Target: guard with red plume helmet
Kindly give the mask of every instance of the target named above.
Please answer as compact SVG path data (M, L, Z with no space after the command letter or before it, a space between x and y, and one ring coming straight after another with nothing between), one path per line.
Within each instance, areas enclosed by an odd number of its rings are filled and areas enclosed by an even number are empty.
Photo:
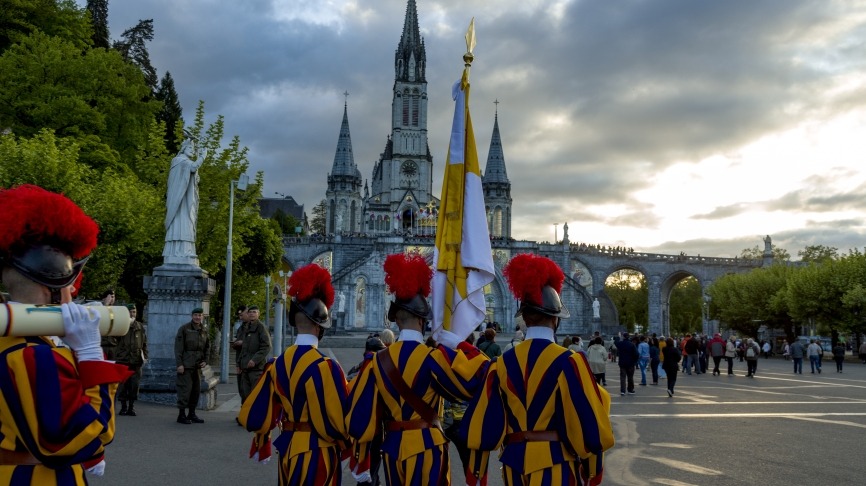
M438 411L443 407L443 395L468 401L482 385L485 370L490 360L470 344L459 340L455 350L443 342L429 347L424 340L424 328L432 313L427 298L431 292L432 270L423 257L415 253L387 255L384 263L385 281L394 298L389 309L389 320L397 323L400 333L397 341L374 354L370 365L362 367L350 386L349 402L351 406L346 418L347 431L355 442L355 454L350 463L353 475L359 484L372 481L376 471L374 456L381 454L381 461L386 471L386 484L450 484L450 467L448 434L456 433L454 429L443 430ZM394 447L381 447L379 436L385 430L384 443Z
M52 303L60 304L60 290L73 284L81 273L91 251L96 247L98 230L96 223L68 198L33 185L23 185L12 189L0 191L0 203L5 215L0 220L0 265L12 267L27 278L50 289L52 294Z
M324 330L330 327L329 310L335 299L330 273L319 265L311 264L296 270L290 278L288 292L292 297L289 310L289 321L297 330L297 337L294 343L267 365L248 397L244 400L237 422L255 434L249 453L250 458L258 462L268 462L272 454L271 431L279 424L280 435L272 444L277 449L280 469L278 476L280 485L302 484L320 486L339 484L342 477L341 451L349 447L344 418L347 414L347 382L341 367L317 349Z
M404 310L415 316L427 321L432 318L432 311L427 299L431 291L432 270L421 255L392 254L387 256L384 264L385 282L395 299L390 305L388 313L389 321L396 322L396 315L398 310Z
M296 326L296 316L299 312L323 329L331 328L329 309L334 303L334 290L331 283L331 275L327 270L316 264L310 264L294 272L290 278L288 292L292 297L289 310L289 321L292 326Z
M0 206L5 214L0 220L0 277L13 303L41 306L58 303L63 323L63 340L70 349L56 347L53 340L46 336L18 335L9 332L14 324L9 304L5 304L7 322L6 331L0 335L0 355L4 368L0 376L0 401L10 413L0 414L0 426L5 437L0 446L0 484L86 484L85 471L100 476L105 472L104 449L114 438L114 399L119 384L131 374L126 367L105 361L100 344L99 315L94 310L71 302L73 285L80 284L79 277L90 252L96 247L97 224L68 198L33 185L23 185L12 189L0 190ZM46 424L50 424L51 433L45 434ZM48 313L58 309L48 307Z
M563 306L560 295L564 279L564 274L558 265L548 258L529 254L522 254L514 257L505 267L503 271L513 295L521 302L515 317L519 316L528 310L537 312L551 317L566 318L571 317L568 309Z
M516 316L522 316L527 326L525 340L505 351L488 369L483 388L475 397L463 418L461 431L466 431L467 447L475 453L477 467L467 474L466 485L482 484L487 473L488 456L491 451L499 451L503 484L578 484L594 486L601 484L603 477L603 453L614 444L610 413L610 395L597 384L585 354L575 352L557 345L555 333L561 318L570 316L560 297L565 274L553 260L531 254L522 254L514 257L503 270L511 291L521 303Z

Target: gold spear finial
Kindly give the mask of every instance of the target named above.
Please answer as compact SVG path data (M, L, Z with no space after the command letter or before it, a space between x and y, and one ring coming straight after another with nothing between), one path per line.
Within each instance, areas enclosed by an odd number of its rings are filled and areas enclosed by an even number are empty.
M467 50L463 57L465 63L465 67L469 68L474 59L473 51L476 45L476 41L474 21L474 16L470 22L468 29L465 35Z

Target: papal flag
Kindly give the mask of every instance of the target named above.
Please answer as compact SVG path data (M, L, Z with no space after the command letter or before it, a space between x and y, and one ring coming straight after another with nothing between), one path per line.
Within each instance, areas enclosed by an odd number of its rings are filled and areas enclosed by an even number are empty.
M461 80L456 83L452 90L455 108L441 196L434 254L433 301L433 332L436 339L442 342L442 330L450 331L463 340L485 319L486 312L483 288L494 280L494 267L486 218L481 176L469 109L469 71L474 45L474 18L466 35L468 53L463 57L466 63Z

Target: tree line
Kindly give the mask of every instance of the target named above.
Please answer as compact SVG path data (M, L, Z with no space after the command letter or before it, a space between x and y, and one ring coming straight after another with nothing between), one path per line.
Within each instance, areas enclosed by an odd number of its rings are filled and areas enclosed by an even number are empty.
M108 32L108 0L90 0L81 8L73 0L4 2L0 27L0 189L30 183L67 195L93 217L100 227L99 244L85 270L81 293L91 299L112 287L121 301L144 304L143 276L162 263L167 174L185 130L195 136L208 151L200 170L197 250L201 265L218 283L218 291L211 302L213 315L221 314L227 239L230 183L248 170L247 149L236 136L226 141L223 116L205 124L205 102L200 100L191 123L184 120L177 90L169 71L159 78L146 49L154 37L153 20L147 19L124 31L120 38L111 42ZM257 173L246 191L236 191L233 240L234 274L233 295L237 302L263 304L262 277L280 267L282 251L280 223L259 217L258 200L261 196L263 174Z

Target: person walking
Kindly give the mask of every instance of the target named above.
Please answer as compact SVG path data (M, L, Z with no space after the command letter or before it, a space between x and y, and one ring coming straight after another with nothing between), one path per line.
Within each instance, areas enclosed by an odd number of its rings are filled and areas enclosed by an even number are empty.
M259 319L259 310L257 306L250 306L246 312L246 319L239 329L233 344L236 350L236 365L238 389L242 404L247 398L263 373L264 367L271 349L270 335L267 328Z
M639 338L639 344L637 345L638 355L638 367L640 368L641 376L641 380L640 385L645 386L647 385L646 376L646 369L651 359L650 352L650 347L648 342L646 336L642 335Z
M148 357L147 340L143 324L136 319L137 311L134 304L129 304L128 306L131 322L128 333L118 339L116 362L127 366L133 374L129 379L120 386L118 397L121 404L119 415L138 416L134 408L134 404L138 397L142 368Z
M26 336L0 335L0 479L3 485L18 485L87 484L86 474L103 477L106 465L105 449L115 437L115 395L118 387L130 374L128 367L105 361L100 345L99 316L92 310L72 302L72 290L97 242L98 226L84 211L68 198L33 185L22 185L12 189L0 190L0 207L5 211L0 223L0 278L11 302L37 306L58 305L65 334L62 339L69 348L57 347L50 336Z
M297 329L296 342L268 364L262 376L241 408L237 419L247 430L255 434L249 456L257 462L267 462L271 455L270 431L279 425L280 435L273 443L279 459L278 484L282 486L294 485L313 486L339 485L342 477L341 451L349 447L344 418L347 411L347 383L341 366L318 349L320 339L332 324L330 310L335 298L329 271L315 264L309 264L295 271L289 279L288 293L291 297L288 313L289 324ZM370 481L370 475L364 478L356 478L359 482Z
M820 345L816 343L816 339L810 339L810 343L807 348L807 353L810 361L811 371L812 375L817 371L820 375L821 371L821 364L819 360L820 352Z
M747 377L755 377L758 362L758 358L761 352L759 345L752 339L748 337L745 347L745 357L747 365Z
M687 339L684 343L684 359L683 359L687 374L691 375L692 366L694 366L696 375L701 374L700 355L699 351L700 347L698 335L692 336L687 335Z
M844 342L839 341L833 349L832 351L834 359L836 363L837 372L842 373L843 368L843 364L845 357L845 353L846 351Z
M737 356L737 347L735 343L735 338L732 336L730 336L726 344L725 355L724 355L727 362L727 369L729 377L734 375L733 368L733 364L734 360Z
M506 344L503 350L503 354L510 349L524 340L524 332L518 328L515 332L510 342Z
M597 337L593 339L587 351L587 355L590 366L597 383L607 387L606 378L606 369L608 353L603 344L603 341L601 337Z
M512 292L520 303L517 313L527 325L526 340L490 365L481 391L475 395L464 417L461 430L472 453L470 463L476 465L467 473L467 485L483 484L490 451L499 450L503 483L507 485L576 484L602 484L604 452L613 446L614 440L610 418L610 396L594 381L586 354L570 352L555 343L555 334L561 319L571 316L559 297L565 274L552 260L531 254L522 254L512 258L503 271Z
M635 394L634 383L634 372L639 358L637 348L630 338L628 333L623 333L622 338L617 345L618 362L620 371L620 382L621 396L628 394Z
M650 338L649 344L650 352L650 367L652 378L652 385L658 385L659 375L658 369L660 364L660 354L659 339L654 336Z
M665 345L662 355L662 367L665 371L667 376L667 393L670 398L675 394L675 387L679 370L679 363L682 356L679 350L674 344L672 338L666 338L666 347Z
M720 333L715 333L712 339L707 343L707 354L712 357L714 366L712 372L714 376L721 375L719 367L721 359L725 356L726 350L726 346L725 342L722 338Z
M180 326L176 334L174 348L177 370L177 379L176 383L177 395L177 404L179 411L177 422L183 424L204 423L204 420L198 417L195 412L200 397L201 369L206 366L209 355L209 347L207 330L203 324L203 309L199 307L192 310L190 322Z
M794 369L794 374L802 374L803 359L806 355L806 350L802 342L798 339L793 342L790 346L790 352L793 363Z

